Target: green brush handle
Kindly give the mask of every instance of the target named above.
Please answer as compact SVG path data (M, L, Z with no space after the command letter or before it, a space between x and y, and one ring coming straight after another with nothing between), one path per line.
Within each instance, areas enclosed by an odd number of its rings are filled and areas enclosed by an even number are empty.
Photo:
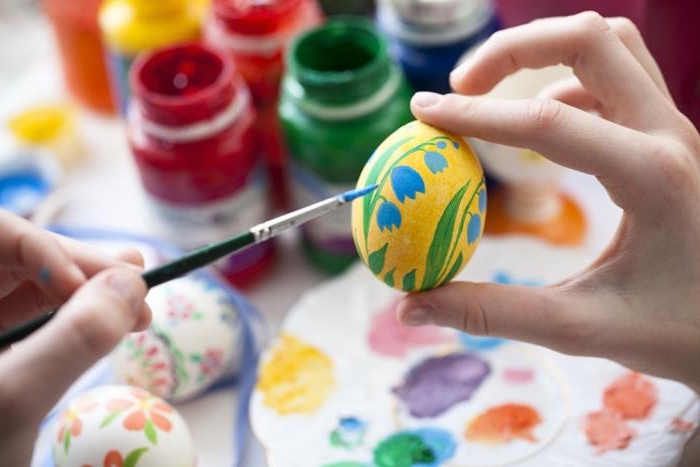
M177 259L149 270L142 273L142 277L149 289L186 274L211 263L225 256L255 243L255 238L252 232L248 231L227 239L223 241L202 247ZM59 309L57 309L21 324L0 334L0 350L5 348L28 336L52 319Z

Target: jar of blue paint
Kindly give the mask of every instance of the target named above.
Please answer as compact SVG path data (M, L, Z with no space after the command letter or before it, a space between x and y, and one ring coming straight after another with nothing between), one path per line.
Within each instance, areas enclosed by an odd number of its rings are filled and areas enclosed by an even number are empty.
M430 91L442 93L450 92L449 75L461 57L471 48L488 37L501 27L492 0L380 0L377 7L377 24L390 41L390 52L394 59L400 63L409 82L417 91Z

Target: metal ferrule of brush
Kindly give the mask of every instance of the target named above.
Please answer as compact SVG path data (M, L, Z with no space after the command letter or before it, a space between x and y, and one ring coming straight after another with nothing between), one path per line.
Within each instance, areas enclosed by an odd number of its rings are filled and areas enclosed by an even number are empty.
M254 236L256 243L264 241L298 225L306 222L329 212L346 202L341 196L330 198L281 216L275 218L259 224L251 228L250 231Z

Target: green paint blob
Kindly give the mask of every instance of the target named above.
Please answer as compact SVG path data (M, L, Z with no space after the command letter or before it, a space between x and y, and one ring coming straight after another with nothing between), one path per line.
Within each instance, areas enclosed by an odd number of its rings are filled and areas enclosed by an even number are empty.
M398 433L381 442L374 451L374 462L377 467L411 467L417 464L429 464L435 461L436 457L433 451L423 440L419 435L411 433Z

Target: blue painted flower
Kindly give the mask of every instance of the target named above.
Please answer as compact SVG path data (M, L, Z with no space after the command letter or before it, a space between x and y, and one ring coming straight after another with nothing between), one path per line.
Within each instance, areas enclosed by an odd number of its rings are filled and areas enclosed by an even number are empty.
M441 172L449 166L446 159L441 153L433 151L427 151L424 156L424 161L429 170L434 174Z
M458 142L452 140L452 144L455 149L459 149L460 146Z
M447 143L444 141L439 141L436 143L436 147L440 149L445 149L447 147Z
M406 198L415 199L417 193L425 193L425 186L422 178L418 172L412 168L407 166L398 166L391 171L391 183L396 196L402 204Z
M487 203L487 199L486 190L483 188L479 191L478 196L478 207L480 212L483 213L485 212Z
M481 216L477 214L472 214L467 227L467 240L469 245L473 244L479 237L481 230Z
M391 202L385 201L380 206L377 212L377 222L381 233L384 229L388 229L391 232L394 226L398 229L401 225L401 213L397 206Z

